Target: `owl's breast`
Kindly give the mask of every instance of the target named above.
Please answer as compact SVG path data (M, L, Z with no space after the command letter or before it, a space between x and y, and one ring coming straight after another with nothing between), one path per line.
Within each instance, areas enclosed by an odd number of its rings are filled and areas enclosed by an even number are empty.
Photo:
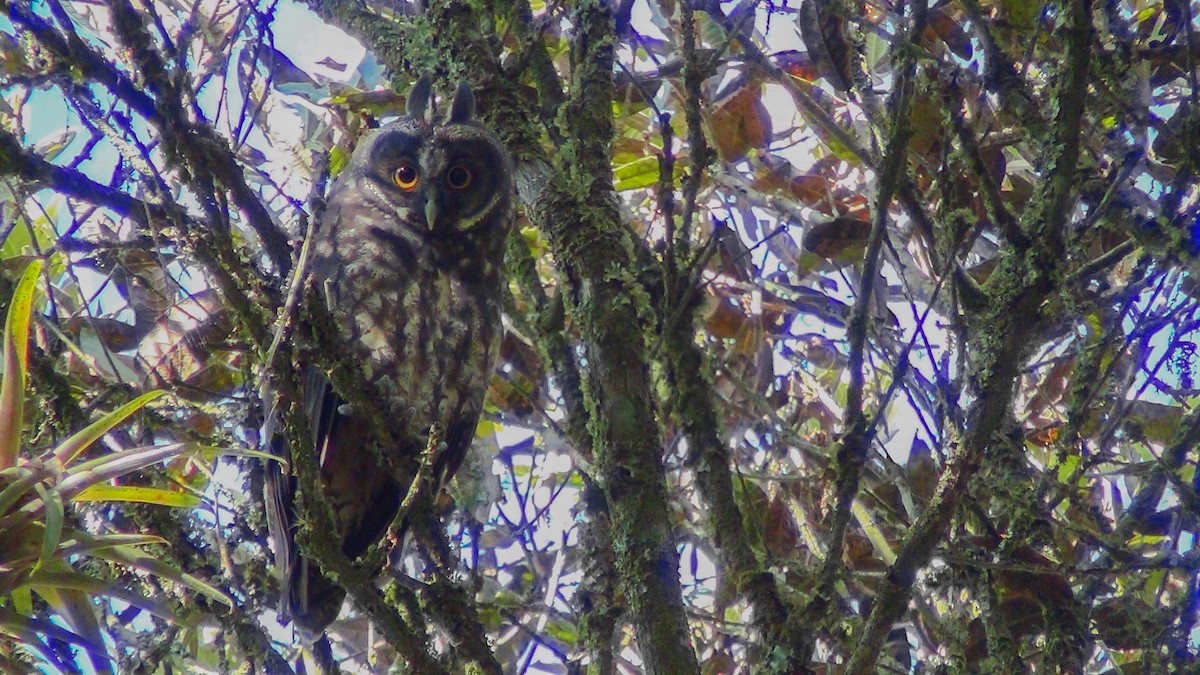
M466 422L473 426L482 408L482 399L493 368L500 332L498 279L485 280L475 275L465 275L435 263L432 251L418 246L419 242L383 237L372 237L354 244L355 255L341 264L327 279L326 294L344 337L361 359L364 374L386 400L387 412L395 419L400 419L415 437L424 437L432 423L452 424Z

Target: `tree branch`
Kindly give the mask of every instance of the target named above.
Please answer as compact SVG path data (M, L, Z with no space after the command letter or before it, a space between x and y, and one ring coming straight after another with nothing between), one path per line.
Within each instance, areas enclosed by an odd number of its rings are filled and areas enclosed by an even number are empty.
M1003 421L1010 417L1014 390L1025 357L1044 318L1041 314L1042 301L1059 287L1058 273L1065 262L1062 249L1067 210L1076 169L1092 36L1090 0L1072 0L1065 9L1067 48L1062 78L1055 95L1059 104L1050 137L1046 141L1046 163L1025 230L1032 244L1030 250L1007 252L987 286L992 301L982 315L976 334L988 342L979 346L973 369L979 387L968 417L967 432L958 451L950 457L927 510L916 520L892 565L845 671L854 675L871 673L887 635L905 610L918 572L928 563L938 542L942 539L972 476L976 473Z

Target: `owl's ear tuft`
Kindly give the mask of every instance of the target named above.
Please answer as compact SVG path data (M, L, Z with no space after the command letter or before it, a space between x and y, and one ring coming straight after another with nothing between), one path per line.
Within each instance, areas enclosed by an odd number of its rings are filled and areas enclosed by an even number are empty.
M450 113L448 119L449 123L463 123L473 120L475 109L475 99L471 88L469 84L465 82L460 82L456 91L450 107Z
M420 78L415 82L410 91L406 103L406 110L408 115L417 119L426 120L428 115L432 89L432 79L427 75Z

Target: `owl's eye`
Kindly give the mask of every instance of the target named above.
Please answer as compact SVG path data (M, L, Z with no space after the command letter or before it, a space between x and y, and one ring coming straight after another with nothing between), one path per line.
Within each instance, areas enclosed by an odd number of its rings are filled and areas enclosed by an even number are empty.
M452 188L458 190L464 189L470 185L472 180L472 174L470 170L462 165L455 165L449 169L446 175L447 184Z
M419 177L417 169L410 164L405 163L396 168L393 172L392 177L393 182L400 188L404 190L410 190L416 187L419 181Z

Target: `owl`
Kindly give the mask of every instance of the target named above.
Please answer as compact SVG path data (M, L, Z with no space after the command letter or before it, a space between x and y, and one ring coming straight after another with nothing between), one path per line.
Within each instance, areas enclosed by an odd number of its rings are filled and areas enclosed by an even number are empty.
M474 435L501 337L500 302L503 246L513 220L514 186L510 158L496 136L474 119L474 97L469 87L461 84L443 114L433 112L430 81L422 78L408 96L407 115L362 139L329 191L326 208L311 244L313 283L365 377L382 398L376 410L355 410L341 401L321 372L311 366L304 375L304 406L308 414L326 499L330 503L345 555L352 560L383 537L413 479L402 467L386 472L368 441L369 415L387 415L391 428L403 427L404 439L383 451L416 457L424 450L431 425L441 423L445 448L434 460L432 476L439 489L459 467ZM297 552L294 540L296 480L273 463L268 469L266 505L282 592L280 620L294 620L303 639L315 640L339 614L345 592Z

